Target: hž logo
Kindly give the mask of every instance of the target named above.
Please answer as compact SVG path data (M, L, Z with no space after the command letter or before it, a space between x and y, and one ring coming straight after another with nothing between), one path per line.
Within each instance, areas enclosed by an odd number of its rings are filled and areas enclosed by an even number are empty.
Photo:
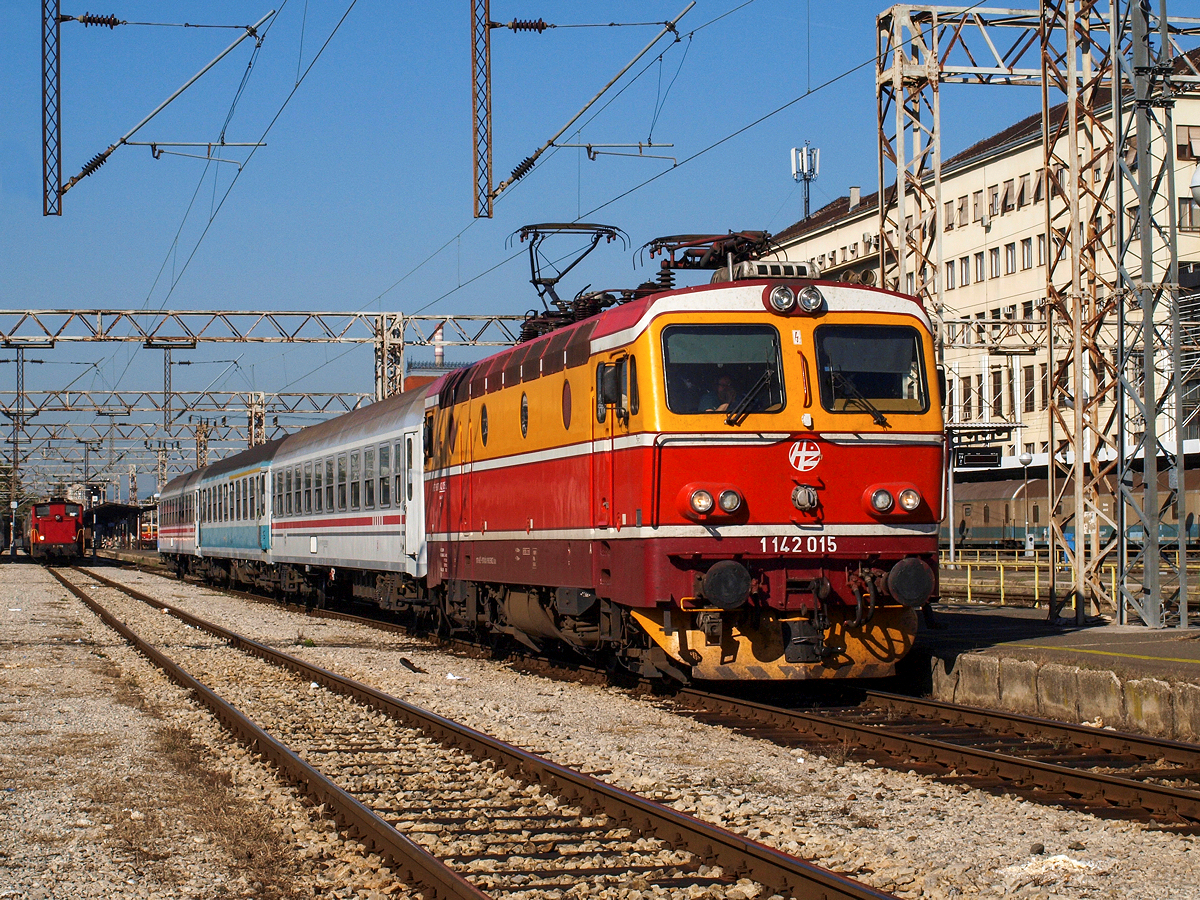
M813 440L804 440L793 443L789 451L789 462L798 472L807 472L816 468L822 458L820 446Z

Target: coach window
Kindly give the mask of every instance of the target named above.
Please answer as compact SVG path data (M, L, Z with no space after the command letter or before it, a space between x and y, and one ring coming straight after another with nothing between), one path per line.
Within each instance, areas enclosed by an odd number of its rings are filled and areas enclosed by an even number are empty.
M325 507L327 512L334 511L334 460L330 458L325 460Z
M820 397L823 407L831 412L869 414L879 426L885 426L884 413L925 413L929 407L928 387L925 378L920 336L916 329L905 326L820 325L814 332Z
M390 464L390 447L387 443L379 447L379 507L384 508L390 506L390 479L391 475Z
M375 453L374 448L368 448L363 450L363 477L364 509L375 509Z
M337 465L337 497L339 510L345 510L347 506L347 489L346 485L347 473L347 458L345 454L338 456Z
M520 408L520 421L522 437L527 437L529 418L528 398L526 394L522 392Z
M480 417L480 435L483 446L486 446L488 441L488 414L486 404L481 406Z
M255 480L254 476L249 476L243 480L246 498L246 518L249 520L255 520Z
M990 523L990 508L988 504L983 505L983 523L986 524Z
M235 480L233 484L234 492L234 501L233 505L234 509L233 521L240 521L242 518L242 482Z
M313 510L312 497L312 462L307 462L304 467L304 510L305 514L311 514Z
M361 486L360 482L361 472L361 464L359 451L353 451L350 455L350 474L349 478L350 490L350 508L356 510L360 508L361 504Z
M398 505L402 506L405 497L404 484L404 470L403 442L396 442L394 445L394 453L393 457L395 466L394 473L394 494Z
M771 325L677 325L664 328L662 337L668 409L677 414L727 414L739 408L747 412L779 413L786 405L783 383L779 331ZM636 390L627 363L619 374L620 399L636 411Z
M323 508L323 465L321 460L317 460L314 466L314 511L320 513Z
M287 516L292 515L293 509L293 495L292 491L293 479L293 472L290 468L285 471L284 492L284 511Z

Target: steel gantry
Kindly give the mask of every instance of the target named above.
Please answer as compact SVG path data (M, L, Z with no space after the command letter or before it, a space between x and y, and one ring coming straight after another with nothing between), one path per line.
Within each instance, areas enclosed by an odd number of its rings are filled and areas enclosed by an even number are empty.
M939 354L956 341L954 312L945 310L942 283L940 86L947 83L1040 87L1048 241L1046 321L1035 328L1010 328L1015 353L1029 348L1031 331L1042 337L1053 385L1048 403L1052 550L1070 564L1069 584L1053 583L1052 594L1073 600L1078 622L1093 605L1126 620L1130 612L1150 626L1166 625L1166 609L1184 626L1188 620L1183 531L1167 521L1171 512L1183 523L1182 341L1179 315L1171 97L1200 83L1194 63L1180 51L1179 37L1200 35L1200 19L1168 17L1165 0L1043 0L1037 10L972 6L896 5L877 17L877 107L879 136L880 268L884 284L920 294L939 319ZM1099 574L1114 558L1119 571L1117 597ZM1171 552L1159 544L1164 534L1175 535ZM1101 497L1120 496L1109 510ZM1134 228L1126 228L1127 209L1133 212ZM1126 509L1135 510L1133 528L1126 520Z
M349 411L404 390L406 349L432 346L439 357L445 348L504 347L516 342L524 316L407 316L401 313L197 311L85 309L67 310L0 310L0 351L12 350L18 363L16 391L0 391L0 412L12 419L13 472L9 492L16 496L17 469L26 495L68 482L79 463L78 442L109 443L107 466L130 465L158 472L161 480L191 467L190 454L182 451L181 432L195 439L197 463L287 434L278 417L310 417L315 421ZM371 344L374 351L374 383L372 392L243 392L175 390L172 383L172 352L205 344ZM24 352L32 347L44 350L104 342L125 342L164 352L163 390L141 388L123 391L60 389L28 391L24 381Z

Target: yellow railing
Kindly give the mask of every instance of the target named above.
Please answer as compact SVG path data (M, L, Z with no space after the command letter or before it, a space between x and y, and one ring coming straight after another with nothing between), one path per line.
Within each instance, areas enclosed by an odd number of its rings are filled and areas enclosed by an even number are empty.
M1000 606L1018 599L1027 602L1030 598L1031 587L1034 606L1049 600L1049 596L1042 597L1043 586L1048 586L1050 579L1050 567L1043 551L1041 563L1031 556L1028 561L1014 562L991 560L970 562L960 559L952 564L942 560L943 595L949 589L954 592L962 581L954 575L965 572L965 599L970 603L982 593L988 594L988 601L995 600L991 595L998 589ZM1114 564L1101 567L1105 580L1109 582L1110 596L1115 596L1117 589L1117 569ZM1055 568L1064 579L1070 579L1070 568L1060 564ZM981 580L979 575L985 571L990 576Z

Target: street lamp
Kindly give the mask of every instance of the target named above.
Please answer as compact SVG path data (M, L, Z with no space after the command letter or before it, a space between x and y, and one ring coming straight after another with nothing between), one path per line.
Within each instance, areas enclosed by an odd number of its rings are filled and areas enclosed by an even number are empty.
M1032 549L1032 542L1029 530L1028 479L1028 466L1033 462L1033 456L1027 450L1018 456L1018 461L1021 465L1023 469L1023 502L1025 526L1024 531L1025 549L1025 554L1029 555Z

